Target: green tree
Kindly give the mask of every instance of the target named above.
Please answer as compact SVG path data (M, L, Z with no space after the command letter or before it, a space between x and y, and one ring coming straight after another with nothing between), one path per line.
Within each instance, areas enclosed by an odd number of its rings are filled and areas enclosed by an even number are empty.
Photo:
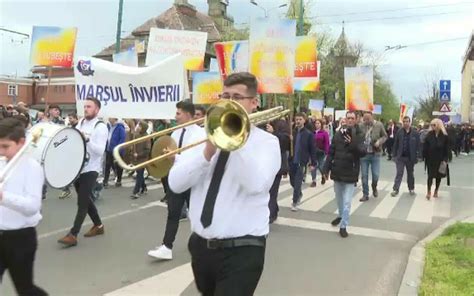
M436 81L432 81L427 87L427 94L424 96L419 96L416 100L418 105L414 116L417 121L429 121L433 118L432 111L438 111L440 105L439 100L439 89Z

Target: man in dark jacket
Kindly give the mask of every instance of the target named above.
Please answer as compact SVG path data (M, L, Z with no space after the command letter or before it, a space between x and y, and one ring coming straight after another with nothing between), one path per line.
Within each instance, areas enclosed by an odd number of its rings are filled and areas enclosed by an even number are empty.
M297 206L302 197L302 190L301 190L304 174L304 169L311 160L311 170L313 165L317 163L316 156L316 146L312 132L305 127L306 117L304 113L297 113L295 116L295 129L293 133L293 155L290 155L288 163L289 163L289 167L290 183L294 190L293 194L292 211L296 211L298 210Z
M388 125L386 132L387 134L387 138L386 143L385 143L387 148L388 160L390 160L392 159L392 155L394 142L395 135L396 135L398 131L398 127L397 126L392 119L390 119Z
M104 188L108 187L109 176L111 167L115 173L117 178L115 184L116 187L120 187L122 178L123 170L119 165L115 164L113 156L113 151L116 146L125 142L126 136L125 125L121 122L119 122L117 118L109 118L109 135L106 147L106 159L104 176L103 183ZM121 154L125 152L121 150Z
M330 171L330 176L334 183L334 189L339 211L339 216L330 223L334 226L340 225L339 234L344 238L348 236L346 228L348 226L352 200L355 187L354 185L358 179L360 167L360 158L364 156L366 152L364 144L364 137L362 132L356 124L356 115L352 110L346 113L346 126L341 127L334 136L332 142L323 170L324 175L327 177Z
M419 133L415 129L411 127L411 122L410 117L406 116L403 119L403 128L398 131L394 138L393 155L396 165L396 175L391 195L394 196L398 195L401 182L403 178L404 170L406 167L407 175L407 182L410 195L414 196L415 194L414 188L415 184L414 175L414 166L417 162L419 153L420 141Z

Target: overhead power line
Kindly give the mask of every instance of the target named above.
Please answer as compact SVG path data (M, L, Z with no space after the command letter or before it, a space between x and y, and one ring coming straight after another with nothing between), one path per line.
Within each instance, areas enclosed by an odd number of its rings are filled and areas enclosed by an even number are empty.
M471 37L456 37L458 38L444 39L431 41L416 43L400 45L390 46L385 46L385 51L392 50L398 50L409 47L421 46L426 45L440 43L444 43L448 42L464 40L467 40Z
M330 17L341 16L357 15L364 14L378 13L389 12L394 12L410 10L423 9L433 8L440 7L446 7L457 6L461 5L474 4L474 2L460 2L458 3L443 4L435 5L420 6L414 7L399 8L391 9L376 10L370 11L358 12L346 13L338 14L318 15L314 17L317 18Z
M465 11L457 11L453 12L445 12L441 13L425 14L419 14L403 16L391 17L370 18L354 20L344 20L345 23L351 23L366 22L377 21L392 20L403 19L412 18L416 18L430 16L452 15L453 14L463 14L467 12ZM320 24L328 24L341 23L341 21L334 21L326 22L322 21L324 22L320 22ZM316 17L308 17L311 19L318 18Z

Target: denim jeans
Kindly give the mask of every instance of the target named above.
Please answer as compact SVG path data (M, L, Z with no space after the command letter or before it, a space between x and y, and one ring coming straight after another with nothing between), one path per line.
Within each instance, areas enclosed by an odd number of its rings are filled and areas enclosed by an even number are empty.
M369 166L370 164L372 175L372 187L377 187L377 185L380 173L380 160L381 156L374 154L367 154L366 156L360 159L361 165L362 182L363 192L363 196L369 196L369 188L368 184L369 172Z
M138 194L136 193L143 192L146 188L146 186L144 176L144 168L140 169L139 168L136 172L136 179L135 186L133 192L133 194Z
M322 175L322 171L324 164L325 158L325 154L320 154L322 155L316 155L317 163L314 170L311 170L312 181L316 181L317 171L318 169Z
M334 183L334 189L337 203L338 207L339 215L341 218L340 228L346 228L349 223L349 217L351 209L351 204L354 191L355 188L354 183L348 183L336 181Z
M293 204L296 205L299 201L302 194L302 190L301 189L303 180L304 172L305 165L295 164L291 162L289 165L290 167L289 173L290 179L290 183L293 188Z

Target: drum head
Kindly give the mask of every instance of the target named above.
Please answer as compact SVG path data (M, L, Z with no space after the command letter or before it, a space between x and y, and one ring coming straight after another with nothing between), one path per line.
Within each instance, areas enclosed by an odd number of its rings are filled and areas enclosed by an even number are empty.
M86 147L82 136L79 131L73 128L63 128L52 137L44 151L43 158L43 166L46 180L51 187L56 188L62 188L70 184L74 181L81 171L85 160L86 152Z

